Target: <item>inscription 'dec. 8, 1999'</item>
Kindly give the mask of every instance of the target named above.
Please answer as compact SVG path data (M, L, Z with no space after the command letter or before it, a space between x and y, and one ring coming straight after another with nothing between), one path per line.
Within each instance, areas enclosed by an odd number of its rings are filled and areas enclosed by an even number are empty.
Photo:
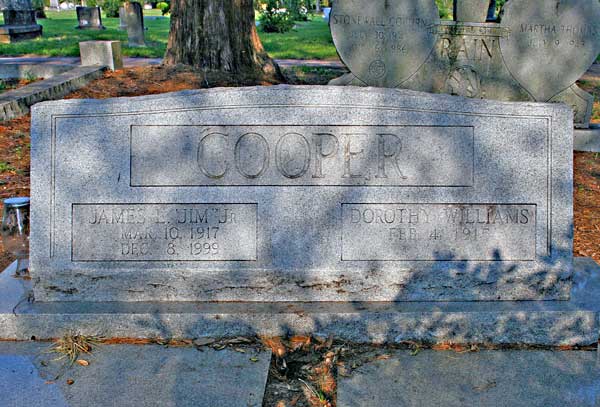
M472 186L474 171L474 131L473 127L397 126L229 126L131 126L131 185L147 187L173 186L300 185L324 185L337 186L354 185L375 186L380 185L417 186Z

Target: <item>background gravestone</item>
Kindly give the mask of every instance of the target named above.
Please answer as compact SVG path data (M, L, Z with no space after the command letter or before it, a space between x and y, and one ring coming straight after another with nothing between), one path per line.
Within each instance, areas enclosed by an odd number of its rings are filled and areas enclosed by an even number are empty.
M87 7L77 6L76 9L78 21L79 25L75 28L82 29L92 29L101 30L106 28L102 24L101 15L101 11L100 7Z
M467 97L515 101L564 102L574 109L576 127L588 127L594 98L575 84L593 62L600 51L600 3L596 1L577 0L527 1L510 1L506 3L499 22L482 23L487 6L481 1L481 10L475 8L479 0L458 0L456 4L456 16L461 20L434 22L428 27L434 42L426 59L411 76L396 84L382 82L364 74L370 63L357 52L354 59L343 58L343 52L363 44L358 24L344 31L336 25L330 24L335 45L351 73L332 81L331 85L385 86L437 93L445 93ZM382 48L391 63L390 71L405 70L404 59L398 57L390 48L394 41L384 41ZM382 33L389 29L385 24L388 15L383 9L376 9L374 33ZM352 0L337 0L331 15L359 6ZM420 0L407 0L404 7L415 9L414 20L431 16L419 9ZM413 40L410 35L405 35L406 42Z
M31 0L0 0L0 10L2 10L4 19L4 25L0 25L0 43L9 43L24 40L36 38L42 35L42 26L37 24L35 15L36 13L32 5Z
M418 70L432 51L436 38L430 27L439 22L439 12L433 0L394 1L384 0L363 1L347 0L335 2L329 20L332 34L336 47L341 58L355 76L371 86L392 87L398 86Z
M143 9L139 2L129 2L124 4L125 21L128 37L128 45L134 47L141 47L145 46L144 32L145 30L144 26Z
M502 18L503 26L510 30L510 35L500 38L500 48L506 64L510 72L537 101L547 101L574 84L590 67L600 52L600 3L595 0L546 0L541 3L534 1L509 1L504 8Z
M119 20L120 26L119 24L119 29L124 30L128 29L127 28L125 12L125 10L124 6L120 6L122 7L119 7Z

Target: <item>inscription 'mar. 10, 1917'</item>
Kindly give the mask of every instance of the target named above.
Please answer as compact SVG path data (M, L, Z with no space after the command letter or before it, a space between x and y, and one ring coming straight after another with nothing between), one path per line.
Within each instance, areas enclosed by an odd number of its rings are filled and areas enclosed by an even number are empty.
M274 185L326 185L333 186L356 185L375 186L379 185L402 186L472 186L474 174L474 131L473 127L397 126L131 126L131 186L197 186Z

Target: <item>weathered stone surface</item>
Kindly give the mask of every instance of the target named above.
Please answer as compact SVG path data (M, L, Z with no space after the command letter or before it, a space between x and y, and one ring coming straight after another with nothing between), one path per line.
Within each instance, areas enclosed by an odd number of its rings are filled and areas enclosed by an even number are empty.
M125 14L125 10L124 6L120 6L122 7L119 7L119 23L120 21L119 29L124 30L128 29L127 28L126 18Z
M483 23L487 20L490 0L458 0L454 2L455 7L454 10L454 20L457 21L464 22Z
M106 66L113 71L123 68L123 61L120 41L85 41L79 43L81 62L82 66Z
M128 35L128 42L129 46L137 47L141 47L145 46L144 31L144 23L143 10L141 4L136 2L126 2L123 8L125 15L125 23Z
M33 9L32 2L31 0L0 0L0 10L18 10L27 11Z
M192 347L168 347L153 345L138 346L126 345L104 345L95 347L94 352L81 357L90 362L88 366L64 366L64 360L56 361L56 355L48 352L48 343L0 343L0 392L3 396L3 407L41 406L45 407L156 406L261 407L270 361L270 351L258 351L250 347L244 347L244 353L228 349L217 351L206 347L200 351ZM74 383L68 386L67 379L71 379ZM56 379L57 372L61 376Z
M409 51L399 54L393 51L395 40L386 37L377 44L369 39L387 32L388 27L359 25L358 17L345 10L359 7L357 3L349 0L335 3L332 15L339 15L338 21L349 24L331 24L334 44L352 74L330 81L331 86L385 86L437 93L445 93L467 97L514 101L564 102L574 109L576 127L588 128L594 97L578 88L575 82L585 73L600 51L600 3L593 1L577 0L545 2L537 1L507 2L501 23L484 23L488 1L468 0L457 2L456 21L432 21L428 28L427 47L421 46L422 38L416 38L418 31L403 37L403 46ZM374 81L365 74L373 58L368 55L379 50L388 72L411 72L400 81ZM428 21L430 13L416 8L422 2L414 0L400 3L406 8L414 7L413 21ZM386 10L376 7L374 2L369 17L376 22L385 22L389 15ZM414 47L424 52L424 60L410 55ZM406 65L405 56L414 65ZM373 32L365 35L368 26ZM362 52L349 53L356 49Z
M592 64L600 52L600 5L598 1L578 0L552 0L543 2L531 1L512 1L507 3L503 10L502 25L510 30L510 35L500 38L500 47L506 64L511 73L537 101L547 101L572 85L583 75Z
M254 336L309 335L332 336L341 340L360 343L400 343L404 341L435 343L447 342L458 343L524 344L553 346L568 345L592 345L598 343L600 328L600 267L591 259L575 258L574 286L569 301L437 302L377 303L368 302L354 303L279 303L119 302L62 302L54 303L32 302L32 282L13 278L15 263L0 276L0 339L19 340L56 338L71 330L86 335L102 335L110 337L183 338L205 338L194 342L200 344L222 337Z
M98 30L106 28L102 25L101 12L100 7L87 7L78 6L76 9L77 16L79 25L75 28L82 29L96 29Z
M32 199L31 269L37 300L98 301L365 301L567 299L572 259L572 119L569 108L559 105L501 103L386 89L281 86L266 88L221 89L128 99L43 103L34 107L32 127ZM352 207L362 209L361 219L353 219Z
M600 127L597 125L592 125L590 129L582 130L576 130L574 136L574 151L600 152Z
M68 94L84 86L91 81L100 77L106 68L98 66L87 67L83 66L77 66L66 72L51 77L42 81L35 82L26 86L2 93L0 96L0 121L13 119L28 114L30 106L41 101L53 100L62 98ZM36 68L43 68L39 64Z
M340 0L335 2L329 21L334 42L341 58L351 71L366 84L373 86L396 87L416 72L428 57L435 43L435 35L430 28L439 22L438 10L433 0L396 1L376 0L367 2L352 0Z
M355 370L349 377L339 376L337 406L344 407L444 406L451 407L475 406L482 407L561 407L565 406L594 407L600 405L600 366L596 352L574 351L567 352L547 351L482 351L470 353L441 352L426 350L413 356L410 351L394 351L391 358L368 363Z

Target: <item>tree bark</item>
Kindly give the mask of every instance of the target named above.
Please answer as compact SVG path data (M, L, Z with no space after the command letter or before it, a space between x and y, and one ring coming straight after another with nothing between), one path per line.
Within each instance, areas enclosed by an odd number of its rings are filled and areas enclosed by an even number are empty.
M171 23L169 38L164 63L168 65L183 64L192 66L198 69L236 74L241 73L256 73L277 76L281 75L278 67L270 57L265 52L256 30L253 4L253 0L172 0Z

